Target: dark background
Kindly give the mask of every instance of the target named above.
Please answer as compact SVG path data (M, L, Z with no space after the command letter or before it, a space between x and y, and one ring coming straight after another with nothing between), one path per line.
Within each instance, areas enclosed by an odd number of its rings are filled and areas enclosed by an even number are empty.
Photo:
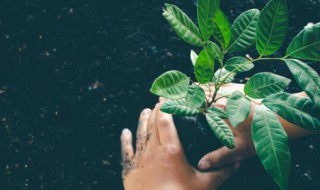
M146 107L152 107L157 100L149 91L152 82L160 74L170 69L175 69L188 73L191 77L193 72L189 56L191 47L178 38L161 15L164 2L168 2L180 6L194 21L196 17L196 5L194 0L117 0L51 0L0 0L0 190L35 190L40 189L53 190L72 189L83 190L104 189L117 190L121 189L121 181L119 145L119 136L123 128L135 130L139 112ZM320 189L320 169L319 165L320 151L320 138L316 136L292 141L293 168L290 183L290 189L298 190L306 189L313 190ZM290 14L290 33L285 45L309 22L317 23L320 19L320 0L307 0L303 1L289 0ZM246 178L228 189L271 189L264 184L274 183L265 174L257 159L251 159L244 164L238 176L246 176ZM232 21L243 11L253 8L262 8L267 0L230 0L222 2L222 8ZM262 62L260 67L255 68L253 72L268 71L292 77L283 63ZM237 76L237 81L243 82L243 77L250 77L252 73ZM319 63L309 64L319 72ZM293 82L289 91L299 91ZM250 55L255 56L254 50Z

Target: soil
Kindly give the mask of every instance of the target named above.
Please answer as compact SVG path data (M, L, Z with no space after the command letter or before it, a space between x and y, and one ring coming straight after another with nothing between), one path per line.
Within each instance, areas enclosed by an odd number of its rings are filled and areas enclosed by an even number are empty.
M31 0L23 1L1 0L0 6L0 186L3 190L35 190L40 189L53 190L68 189L89 190L101 189L122 190L121 177L119 136L122 128L136 129L139 112L146 107L152 107L157 100L148 90L156 77L167 70L176 69L193 76L192 66L189 57L191 47L177 37L161 15L164 2L168 2L180 6L194 21L196 17L195 1L167 0L144 0L138 1L120 0L116 1L94 0L89 1L81 0L56 1L44 0ZM320 189L320 167L318 163L320 156L320 136L315 136L292 141L292 172L289 189L298 190L313 190ZM244 162L239 173L227 183L224 189L275 189L256 158ZM286 44L309 22L318 23L320 16L320 2L316 0L297 1L288 0L290 11L290 29ZM243 11L253 8L262 8L267 0L231 0L222 2L222 7L232 21ZM292 77L283 63L263 63L251 73L239 74L236 82L244 82L244 77L250 77L253 72L268 71ZM298 91L294 82L290 87L289 91ZM319 72L319 63L309 63ZM199 149L203 153L206 146L200 145L193 150ZM250 56L256 56L253 50Z

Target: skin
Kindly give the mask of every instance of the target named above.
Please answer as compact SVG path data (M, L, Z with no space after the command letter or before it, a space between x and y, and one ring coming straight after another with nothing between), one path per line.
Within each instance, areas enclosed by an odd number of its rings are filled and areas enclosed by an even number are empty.
M121 136L123 170L122 173L124 186L126 190L198 190L215 190L219 186L237 171L239 167L239 163L228 165L220 169L209 172L201 172L190 166L185 156L171 115L161 112L159 108L159 104L157 104L153 111L146 109L141 113L137 131L136 150L134 151L132 143L132 134L128 129L124 129Z
M198 165L199 169L204 170L213 169L211 168L221 167L228 164L241 161L245 159L257 155L253 144L251 130L251 125L253 116L253 112L256 105L262 101L260 100L253 100L257 103L253 103L251 110L251 112L246 120L240 124L237 128L229 127L231 128L235 136L236 145L235 149L228 149L227 147L223 147L207 154L201 158ZM288 122L278 115L277 116L285 130L289 138L292 139L313 134L315 134L314 132L308 131L293 124ZM225 93L230 94L236 90L243 92L244 86L243 84L230 84L222 86L221 90ZM225 110L227 99L223 98L219 100L212 106L217 106ZM212 97L212 93L214 92L214 88L209 89L204 87L207 97ZM304 92L302 92L295 95L303 96L308 97ZM232 125L226 119L226 121L230 127Z

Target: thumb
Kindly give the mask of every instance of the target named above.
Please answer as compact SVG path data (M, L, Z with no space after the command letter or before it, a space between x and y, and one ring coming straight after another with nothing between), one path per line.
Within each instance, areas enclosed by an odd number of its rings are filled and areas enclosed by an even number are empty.
M221 167L239 160L234 156L237 156L237 149L228 149L227 147L223 147L219 149L218 149L207 154L201 158L198 164L198 168L201 170L207 170L214 167L216 168Z
M217 188L218 187L224 183L226 181L238 171L240 167L240 163L236 163L232 164L222 168L221 169L206 173L201 173L205 176L203 176L204 184L210 184L215 187Z

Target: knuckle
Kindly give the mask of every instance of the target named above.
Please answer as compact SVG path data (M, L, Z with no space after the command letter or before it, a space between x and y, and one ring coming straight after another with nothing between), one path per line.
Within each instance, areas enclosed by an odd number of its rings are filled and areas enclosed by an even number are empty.
M160 127L168 127L170 124L170 122L167 117L162 116L161 119L160 117L158 123Z
M180 147L176 145L170 144L166 145L165 144L162 148L162 152L164 160L165 159L171 159L171 158L176 156L180 154L181 154L182 151Z

